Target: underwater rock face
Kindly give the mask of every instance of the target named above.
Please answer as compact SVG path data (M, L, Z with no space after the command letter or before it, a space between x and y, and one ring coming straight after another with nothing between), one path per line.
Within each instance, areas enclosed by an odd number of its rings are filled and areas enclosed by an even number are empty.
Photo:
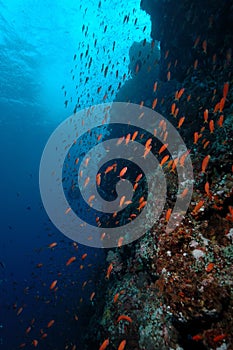
M105 302L105 311L101 319L103 337L111 336L113 348L117 348L117 339L126 337L129 349L149 350L162 349L232 349L233 339L233 271L232 236L233 200L232 183L233 97L232 88L228 90L228 83L232 87L232 56L233 33L231 26L233 19L233 1L198 1L141 0L141 6L151 17L152 29L151 34L153 42L160 41L161 53L158 68L160 74L153 79L158 82L158 88L152 91L153 77L149 76L150 88L146 87L146 70L143 71L140 59L131 54L131 71L137 70L118 93L116 100L131 101L137 103L144 101L145 106L151 107L154 98L158 98L156 110L168 118L176 127L178 121L172 108L179 108L179 116L185 116L185 125L180 131L191 151L194 170L195 187L191 204L187 215L180 226L170 234L166 233L166 210L162 216L157 226L132 245L121 247L120 251L112 252L112 260L108 258L108 264L116 260L120 271L112 272L112 281L107 287L108 292ZM173 206L177 193L175 173L166 168L168 187L168 210ZM131 317L133 321L114 327L114 322L121 313ZM181 98L176 98L183 87L185 91ZM207 172L205 167L210 160ZM136 45L130 52L135 52Z
M141 8L147 12L151 17L152 28L151 35L154 40L160 41L161 45L161 55L162 59L160 65L160 76L162 80L166 76L167 68L167 64L170 60L173 64L177 59L177 64L174 70L171 72L173 77L180 81L184 79L187 69L197 57L201 60L203 65L206 65L208 60L212 60L212 55L217 54L223 56L226 51L231 48L233 37L232 27L233 17L233 6L232 1L227 1L215 0L211 1L205 0L187 0L185 1L179 0L175 2L168 0L157 0L153 1L147 0L141 0ZM199 39L200 49L198 53L195 49L195 41ZM206 39L207 47L206 52L201 46ZM163 59L168 49L170 54L167 59Z

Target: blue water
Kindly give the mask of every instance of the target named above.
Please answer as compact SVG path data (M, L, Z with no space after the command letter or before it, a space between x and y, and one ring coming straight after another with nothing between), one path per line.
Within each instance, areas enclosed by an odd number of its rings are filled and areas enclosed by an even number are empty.
M0 99L1 187L0 286L0 349L9 350L17 349L21 343L32 349L32 339L41 339L41 329L49 334L47 338L39 341L38 349L64 349L67 344L72 345L79 343L79 335L85 327L94 307L89 298L99 282L96 275L101 276L106 267L103 263L104 251L79 245L77 252L71 242L50 221L43 207L39 190L39 164L44 147L50 135L59 123L71 115L75 107L79 110L97 103L102 103L105 90L110 84L115 92L107 96L106 103L114 100L120 79L116 80L111 68L117 69L120 78L125 73L128 78L129 50L134 41L139 41L145 38L149 40L150 26L149 17L139 9L140 1L133 0L129 3L114 1L102 1L100 7L97 1L84 2L80 1L24 0L0 1ZM50 283L58 278L58 289L55 293L49 289ZM64 264L73 255L77 255L77 261L68 267ZM101 69L102 64L110 66L106 78ZM133 14L128 24L123 23L124 15ZM54 325L47 330L46 325L52 319L56 320ZM54 249L49 249L48 245L53 242L59 243ZM30 324L33 329L26 336L25 331ZM84 56L88 49L88 57L78 60L82 52ZM87 257L83 263L81 257L83 253L88 253ZM79 318L78 324L73 318L76 314ZM96 89L102 85L101 95ZM85 265L83 271L78 268L81 264ZM83 290L83 281L89 281ZM22 306L24 311L16 316ZM97 38L97 52L94 45ZM36 267L39 263L44 265L40 268ZM136 27L133 21L138 18ZM111 49L114 42L115 50Z

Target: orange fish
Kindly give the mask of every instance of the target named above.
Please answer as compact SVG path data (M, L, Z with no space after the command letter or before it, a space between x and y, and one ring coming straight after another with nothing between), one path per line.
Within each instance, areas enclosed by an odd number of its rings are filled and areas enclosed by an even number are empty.
M133 321L132 318L128 317L130 316L124 315L120 315L117 320L117 323L121 321L122 320L126 321L130 323L134 322Z
M87 253L84 253L81 258L83 260L87 257Z
M210 134L211 133L215 132L214 131L214 122L212 118L209 123Z
M179 128L183 125L185 118L184 116L179 119L178 128Z
M207 42L205 39L202 44L203 51L206 55L207 53Z
M117 293L115 294L113 299L114 303L116 303L119 297L120 293Z
M198 214L197 213L203 205L204 204L204 200L202 200L198 202L194 208L192 213L194 214Z
M57 282L59 281L55 280L51 283L50 288L50 290L53 290L57 284Z
M200 40L200 36L198 36L195 41L194 44L193 48L196 48Z
M70 257L66 263L66 266L68 266L76 260L76 258L77 257L73 256L71 258Z
M126 340L125 340L121 341L121 342L118 347L118 350L124 350L126 345Z
M217 125L220 127L224 126L223 125L224 119L224 115L220 115L219 120L218 118Z
M50 328L54 325L55 321L56 320L50 320L47 325L47 328Z
M171 77L171 73L172 72L168 71L167 76L167 80L170 81Z
M121 237L118 239L118 244L117 244L119 248L122 246L124 239L125 238Z
M154 110L157 104L157 99L156 97L153 101L152 106L153 111Z
M18 316L22 313L23 309L23 307L20 307L17 312L17 316Z
M208 109L205 109L204 114L204 123L207 123L208 121Z
M225 104L226 98L223 97L220 101L219 106L219 111L222 112L224 108Z
M180 99L183 94L185 90L185 88L181 88L178 93L177 98Z
M168 146L168 143L167 143L162 146L161 147L158 153L160 154L166 150Z
M206 141L203 146L203 149L207 149L205 148L209 145L210 141Z
M170 218L172 210L170 207L166 212L165 218L166 220L166 222L168 222Z
M70 207L66 209L65 214L67 214L71 211L71 207Z
M111 273L113 269L113 265L111 262L109 266L108 267L107 272L105 278L105 279L109 279Z
M195 132L194 135L194 144L197 144L199 137L199 136L198 132Z
M32 345L35 347L37 347L38 343L38 340L34 339L32 342Z
M160 163L161 168L166 162L169 158L171 156L167 155L165 156L164 156Z
M226 98L229 90L229 82L225 82L227 83L224 83L223 92L223 98Z
M140 211L144 206L145 208L145 206L147 203L147 201L142 201L137 209L138 210Z
M196 70L198 66L198 60L197 58L194 62L193 66L194 70Z
M128 168L126 167L124 167L120 172L119 177L123 177L126 173Z
M145 148L149 148L150 147L152 142L152 138L150 138L146 141Z
M222 335L218 335L213 338L213 340L214 342L218 342L226 338L227 336L227 334L220 334Z
M101 180L101 175L99 172L96 176L96 182L97 186L100 186Z
M187 195L188 191L188 188L185 188L181 194L180 197L183 198Z
M147 148L146 147L143 155L143 158L147 158L146 157L152 148L152 146L151 146Z
M126 138L125 139L125 144L127 145L129 143L131 136L131 134L127 134Z
M214 263L212 262L208 263L208 264L205 268L206 272L208 272L208 273L212 271L214 267Z
M156 92L157 88L157 82L155 82L153 88L153 92Z
M90 301L92 301L95 295L95 292L92 292L90 296Z
M211 158L210 155L208 155L203 159L202 166L202 172L205 173L205 171L209 162L210 158Z
M99 350L105 350L109 344L109 338L105 340L104 341L99 348Z
M198 334L194 336L191 338L195 341L199 341L203 339L203 336Z
M138 134L138 131L135 131L132 136L131 140L134 141L136 138Z
M174 115L176 107L176 105L174 102L171 106L171 114Z
M204 188L207 195L210 196L209 186L209 182L206 182Z
M120 200L119 206L122 207L124 203L126 197L124 196L122 196Z
M53 248L57 246L57 242L54 242L48 245L49 248Z

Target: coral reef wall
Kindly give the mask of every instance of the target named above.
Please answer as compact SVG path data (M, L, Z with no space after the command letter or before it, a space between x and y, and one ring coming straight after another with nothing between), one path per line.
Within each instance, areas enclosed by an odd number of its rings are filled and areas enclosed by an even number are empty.
M208 63L212 63L213 59L213 55L216 55L216 61L227 60L226 53L230 54L233 38L232 24L233 22L233 2L229 1L213 0L214 1L202 0L180 0L176 1L166 0L141 0L141 8L147 12L151 17L152 28L151 35L154 40L160 41L161 45L161 55L160 70L162 79L166 77L167 65L166 59L163 59L167 50L169 50L169 60L173 64L177 59L177 65L171 72L173 78L182 81L186 75L188 69L196 59L199 59L201 64L205 66L208 71L210 67ZM207 44L206 50L203 48L205 40ZM197 44L200 44L200 49L195 50Z

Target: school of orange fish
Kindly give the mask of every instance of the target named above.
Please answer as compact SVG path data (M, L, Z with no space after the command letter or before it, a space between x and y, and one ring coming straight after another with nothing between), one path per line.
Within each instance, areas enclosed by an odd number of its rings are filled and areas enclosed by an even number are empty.
M189 210L192 219L198 222L199 214L211 207L211 210L222 211L222 202L212 185L215 181L213 173L209 168L214 168L217 161L211 143L215 143L220 134L219 129L225 131L225 123L226 117L229 113L229 99L232 98L232 75L229 71L228 80L219 83L218 87L213 89L209 105L203 106L199 112L202 116L202 120L198 120L199 128L192 132L192 145L189 141L189 150L173 160L167 152L168 145L166 141L168 135L165 118L161 123L158 130L154 129L154 139L159 132L163 137L164 144L157 151L160 161L160 165L169 176L175 176L177 164L184 166L186 158L190 155L193 160L194 168L194 174L200 181L202 188L195 186L195 191ZM180 102L184 106L195 102L189 88L184 86L174 91L172 100L168 104L164 97L158 99L157 92L164 83L156 78L149 94L154 96L150 103L138 100L138 104L147 106L154 110L166 104L169 114L165 116L181 131L189 127L188 117L180 113ZM37 331L37 337L30 337L31 332L36 329L36 316L34 316L28 324L25 330L25 339L18 348L31 347L39 348L41 343L46 341L51 328L56 327L57 318L48 320L41 329ZM71 79L78 82L76 89L78 94L78 84L87 84L90 78L88 72L85 77L75 77L75 67L81 65L87 73L95 58L89 55L89 48L82 47L82 51L74 55L73 60L75 65L71 72ZM110 50L114 52L116 45L122 44L114 40L106 51L106 61L102 64L99 74L105 77L110 73L113 80L119 81L117 90L119 91L131 72L127 72L120 78L116 64L108 61L107 57ZM112 172L123 180L131 170L126 166L118 169L116 163L107 166L104 172L96 174L96 186L100 188L102 178ZM89 254L85 253L78 257L78 244L73 241L72 246L75 252L64 263L64 268L69 269L70 265L76 264L81 260L79 271L88 268L84 265ZM99 101L100 103L115 97L116 92L111 85L107 87L99 85L96 93L100 96ZM129 310L119 314L114 321L115 327L119 324L124 323L128 329L136 321L134 316L130 316ZM108 264L104 273L104 282L107 289L115 275L113 270L118 268L113 261ZM140 140L141 136L137 130L132 134L121 135L116 145L123 143L127 144ZM201 40L199 35L193 43L193 49L201 51L205 55L208 51L208 40ZM56 278L52 280L47 287L55 297L59 293L61 273L58 272ZM210 340L211 344L219 344L225 340L230 339L233 335L222 330L220 334L214 334ZM132 214L129 219L133 220L147 204L143 195L139 194L137 203L135 203L136 213ZM145 148L143 158L147 157L148 153L153 151L155 144L153 138L148 138L144 143ZM113 344L119 350L130 349L127 338L121 338ZM224 217L232 226L233 220L233 205L229 203ZM111 342L111 335L99 341L99 350L110 348ZM216 270L216 263L209 261L204 268L209 277ZM162 215L164 224L169 221L172 211L172 205L166 207ZM23 317L24 306L16 303L14 309L18 318ZM111 301L114 305L118 304L120 296L124 294L126 290L118 290ZM166 80L168 85L172 80L171 62L168 62ZM133 14L122 15L125 24L133 20L137 26L137 18L133 18ZM89 302L94 303L98 293L102 293L98 288L90 293ZM119 208L133 203L122 196L119 200ZM135 179L134 188L135 193L143 176L141 172ZM68 342L64 349L74 350L79 349L79 345ZM226 66L232 64L231 51L227 51L225 59ZM93 45L96 50L96 56L98 59L98 40L93 32ZM200 68L196 58L189 70L195 72ZM80 95L75 103L74 113L83 107L80 103L81 97ZM192 336L193 341L199 342L203 340L204 334L197 334ZM48 249L52 250L59 249L59 244L55 242L48 243ZM87 24L83 24L82 30L84 37L89 36ZM38 262L35 268L42 270L46 268L42 262ZM217 57L214 53L212 60L213 72L216 65ZM88 202L91 207L95 198L94 194L89 196ZM123 237L118 240L118 249L123 249ZM184 199L189 189L185 188L179 196ZM79 315L74 311L72 316L75 321L79 322ZM140 67L136 63L134 75L140 74ZM74 98L65 99L65 106L73 102ZM91 178L87 177L84 181L84 187L88 186ZM93 99L89 91L88 105L93 104ZM169 60L169 50L167 50L163 60ZM108 29L104 23L100 25L105 33ZM90 281L84 281L82 285L83 290ZM102 134L96 136L98 142L101 142ZM68 215L72 208L68 208L63 215ZM180 291L180 297L185 299L185 293ZM229 188L228 197L232 196L232 188ZM152 51L154 46L154 40L150 43ZM75 158L75 165L78 165L79 160ZM231 162L231 177L233 172L233 166ZM64 86L63 87L65 98L67 94ZM101 0L97 5L101 10ZM91 160L87 159L86 167ZM180 63L175 61L174 66ZM104 241L105 235L100 238ZM53 302L47 299L48 304ZM145 40L143 45L148 45ZM226 103L228 110L225 112ZM113 218L118 214L114 213ZM91 268L91 263L87 266ZM187 239L188 235L183 238Z

